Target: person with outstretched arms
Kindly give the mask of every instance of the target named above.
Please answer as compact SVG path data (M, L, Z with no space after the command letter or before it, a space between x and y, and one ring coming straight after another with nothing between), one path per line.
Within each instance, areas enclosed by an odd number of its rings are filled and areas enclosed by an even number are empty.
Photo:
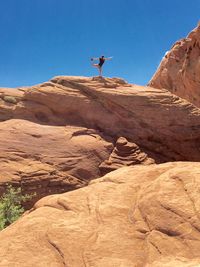
M98 58L91 58L91 61L98 60L99 60L99 63L97 64L92 64L93 66L98 68L99 72L99 76L102 77L102 67L105 61L107 60L111 60L112 58L113 57L104 58L106 57L102 56Z

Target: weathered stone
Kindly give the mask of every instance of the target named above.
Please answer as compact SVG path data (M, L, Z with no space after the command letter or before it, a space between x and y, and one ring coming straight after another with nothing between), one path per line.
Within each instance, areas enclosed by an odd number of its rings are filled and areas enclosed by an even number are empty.
M199 92L200 78L200 71L199 73L200 65L200 23L187 37L176 42L173 46L170 51L167 52L163 58L159 67L149 83L150 86L157 88L165 88L169 90L173 93L185 99L194 104L198 107L200 107L200 96Z
M200 266L200 203L199 199L200 185L199 175L200 171L200 163L185 162L175 162L156 165L144 166L140 165L122 168L108 174L101 179L93 180L89 186L71 192L46 197L37 202L34 208L13 224L0 233L0 266L6 267L53 266L65 266L78 267L91 266L96 267L115 266L158 267L162 266L167 267L183 266L188 267Z
M181 160L200 161L199 145L200 135L200 110L187 102L165 90L159 90L154 88L131 85L118 78L102 78L68 77L63 76L54 78L46 83L28 88L18 89L0 89L0 96L8 96L17 98L17 102L9 103L0 98L0 149L1 153L0 162L0 176L1 194L6 182L16 185L22 185L25 191L30 191L37 186L37 199L49 193L57 193L78 188L86 184L91 180L101 175L99 167L106 167L106 172L123 166L144 162L146 157L153 159L156 163ZM118 137L125 137L129 142ZM113 146L118 138L114 151ZM69 177L74 177L70 181Z
M109 172L117 169L124 166L129 166L138 164L142 164L147 165L155 163L155 161L147 156L147 154L141 151L139 147L135 144L127 141L127 139L123 137L120 137L116 142L116 144L108 160L105 160L99 167L101 171L102 174L105 174Z

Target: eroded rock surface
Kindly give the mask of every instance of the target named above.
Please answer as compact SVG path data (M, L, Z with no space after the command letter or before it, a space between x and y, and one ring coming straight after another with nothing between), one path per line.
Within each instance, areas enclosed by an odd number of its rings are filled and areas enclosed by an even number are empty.
M117 169L124 166L129 166L138 164L142 164L147 165L155 163L155 161L147 156L147 154L141 151L139 147L135 144L127 141L127 139L123 137L120 137L116 142L115 146L108 160L105 160L100 166L101 173L104 174Z
M199 107L200 107L200 94L199 90L200 82L200 29L200 23L187 37L176 42L173 46L169 52L168 50L163 58L161 63L156 72L149 83L150 86L157 88L165 88L169 90L175 94L185 99Z
M0 149L1 153L0 158L0 194L4 191L6 183L10 183L16 186L21 186L23 191L27 193L37 192L36 196L31 203L45 195L64 192L78 188L87 184L92 179L100 176L99 165L106 158L108 158L113 146L112 143L106 141L100 136L98 131L74 126L55 126L43 125L24 120L13 119L0 123Z
M199 199L200 185L200 163L184 162L175 162L157 165L125 167L110 173L100 179L92 181L89 186L70 192L59 195L54 195L43 198L36 204L33 210L29 212L15 223L0 233L0 266L12 267L47 266L93 267L118 266L153 267L200 266L200 203Z
M0 112L2 112L2 120L7 120L7 117L17 119L32 121L38 124L62 126L71 125L97 130L105 136L110 136L113 144L121 136L125 137L129 141L134 143L159 162L174 160L200 160L199 149L200 123L200 110L184 100L172 94L166 90L158 90L153 88L127 84L122 80L115 78L97 78L75 77L67 77L57 77L46 83L30 88L24 88L22 97L16 104L8 103L1 99Z
M7 181L17 185L22 185L25 191L29 190L38 192L38 198L47 194L56 193L78 188L86 184L89 180L101 176L100 169L105 162L112 162L111 170L126 165L145 162L145 157L153 159L156 163L181 160L200 161L199 143L200 139L200 110L186 101L172 94L168 91L128 84L120 78L95 78L58 76L48 82L28 88L9 89L9 88L0 89L0 146L1 150L0 165L1 172L0 177L0 186L1 193ZM119 149L119 142L113 152L113 147L120 136L127 139L127 145L123 145ZM125 153L126 148L130 151Z

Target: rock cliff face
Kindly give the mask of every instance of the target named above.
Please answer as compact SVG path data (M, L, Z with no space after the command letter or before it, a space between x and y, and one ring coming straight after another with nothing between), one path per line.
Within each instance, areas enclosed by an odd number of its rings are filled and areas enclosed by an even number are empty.
M200 107L200 90L199 92L200 84L200 28L200 23L187 37L176 42L173 46L170 51L167 52L163 58L161 63L156 72L149 83L149 87L150 86L157 88L165 88L169 90L173 93L185 99L194 104L198 107Z
M186 101L172 94L168 91L128 84L123 80L116 78L57 77L48 82L28 88L10 89L0 89L0 147L1 151L0 164L1 173L0 178L0 194L4 190L6 181L16 185L21 185L25 192L38 192L37 197L33 202L45 195L63 192L81 187L91 180L119 167L140 164L148 164L179 160L200 161L199 143L200 139L200 110Z
M0 233L0 266L5 267L23 267L35 266L39 267L48 266L60 267L64 266L77 267L106 267L120 266L151 267L200 266L200 203L199 199L200 185L199 175L200 171L200 163L185 162L176 162L157 165L124 167L108 174L102 178L92 181L89 186L67 193L45 197L38 202L33 209L15 223Z

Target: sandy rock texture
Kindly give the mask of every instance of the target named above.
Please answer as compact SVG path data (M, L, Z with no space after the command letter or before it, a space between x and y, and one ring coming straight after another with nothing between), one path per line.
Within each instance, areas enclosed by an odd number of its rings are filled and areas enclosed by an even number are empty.
M12 225L0 232L0 266L13 267L45 266L94 267L114 266L127 267L149 267L200 266L200 203L199 199L200 189L200 163L184 162L175 162L156 165L124 167L108 174L102 178L92 181L89 186L67 193L48 196L36 203L34 208Z
M200 77L199 71L200 67L200 23L187 37L176 42L173 46L170 51L167 51L160 64L156 72L149 83L149 87L150 86L157 88L165 88L169 90L173 93L183 98L184 98L198 107L200 107L200 91L199 93Z
M0 123L0 148L1 152L0 161L0 194L4 191L6 183L11 183L16 186L21 186L23 191L27 193L37 192L37 195L31 200L31 204L43 196L51 194L64 192L78 188L87 184L92 178L100 176L99 166L104 159L108 157L112 148L112 143L106 141L94 130L90 130L85 128L73 126L54 126L37 124L26 120L13 119Z
M109 172L117 169L124 166L129 166L139 164L149 165L155 163L155 161L147 156L147 154L141 151L139 147L135 144L127 141L127 139L123 137L121 137L117 139L117 140L114 148L108 159L103 162L99 167L101 171L102 174L105 174Z
M194 160L198 161L200 159L199 148L200 120L200 110L186 101L172 94L168 91L128 84L121 79L115 78L107 78L67 77L63 76L54 78L49 82L29 88L24 88L22 94L21 99L16 104L8 103L1 99L0 106L1 120L4 121L9 117L11 119L21 119L31 121L40 125L59 126L76 126L96 130L106 138L114 145L119 137L123 137L139 146L145 152L157 162L161 162L175 160Z
M172 94L168 91L128 84L124 80L117 78L102 78L74 77L58 76L47 82L33 87L16 89L0 88L0 147L1 151L0 162L0 194L5 189L5 183L10 182L16 186L21 185L25 193L37 192L37 197L34 201L48 194L59 193L78 188L84 186L91 180L120 167L138 164L148 164L179 160L200 161L199 143L200 139L200 110L186 101Z

